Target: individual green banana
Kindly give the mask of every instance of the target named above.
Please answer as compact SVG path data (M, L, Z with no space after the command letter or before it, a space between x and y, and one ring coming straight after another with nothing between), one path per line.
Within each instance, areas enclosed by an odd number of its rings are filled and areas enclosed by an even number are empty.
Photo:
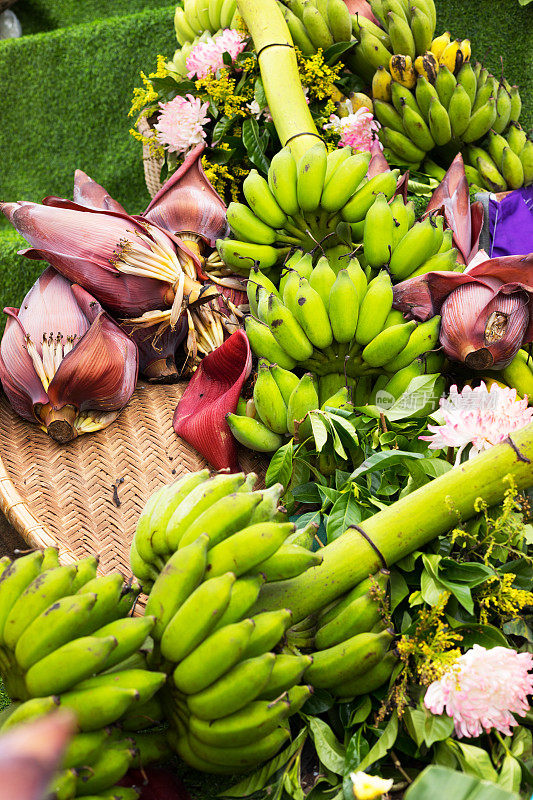
M525 132L522 128L519 123L512 121L507 132L507 141L510 148L519 156L527 141L527 136Z
M226 420L232 434L237 441L244 446L255 451L262 452L273 452L279 449L283 443L283 437L275 433L262 423L249 417L243 417L236 414L227 413Z
M319 408L319 402L318 395L314 380L314 376L310 373L306 373L300 380L297 386L291 394L287 408L287 420L289 433L293 435L298 431L299 436L302 432L297 426L302 423L308 413Z
M271 294L268 299L267 323L279 345L293 358L297 361L304 361L311 357L313 351L313 347L303 330L292 313L275 295Z
M475 100L472 107L472 113L474 113L487 103L490 98L495 98L497 94L497 83L493 76L487 76L487 80L482 86L478 85L478 89Z
M176 612L203 579L206 568L207 549L210 537L206 534L202 534L188 546L176 551L170 558L152 587L145 609L146 615L153 615L156 621L152 633L154 640L160 641L166 627Z
M396 196L390 205L393 216L393 222L392 243L391 252L395 249L398 244L408 231L410 227L409 211L401 196ZM364 294L364 291L361 295L361 298Z
M270 364L270 370L282 395L284 401L287 406L291 394L298 384L299 380L294 372L284 369L277 364Z
M282 12L290 32L293 43L301 52L305 56L313 56L316 52L316 48L309 37L307 30L301 19L288 8L283 8Z
M436 237L436 225L429 216L422 221L415 224L397 245L390 260L389 271L397 283L407 278L436 252L440 244Z
M429 17L420 7L413 6L410 10L411 12L410 25L414 39L416 55L423 55L429 50L433 36L434 30Z
M414 359L431 350L437 345L440 326L440 316L436 315L425 322L421 323L414 329L404 350L397 356L385 365L386 372L395 372L411 363Z
M19 665L23 670L27 670L35 663L66 643L77 637L80 631L86 625L97 599L97 595L92 593L63 597L55 602L33 620L18 639L15 650L15 657Z
M333 695L340 698L351 698L369 694L384 684L390 677L398 661L398 657L394 651L389 651L379 663L367 672L331 688Z
M524 170L519 156L514 153L510 147L505 147L503 151L501 167L502 174L507 184L509 189L514 190L519 188L524 185Z
M266 245L271 245L275 243L276 239L276 234L274 229L269 225L265 223L254 214L249 207L243 204L235 202L231 202L227 209L227 220L235 237L242 241Z
M315 48L325 50L334 44L334 40L327 23L327 21L313 4L309 1L305 6L302 20L308 34Z
M191 732L195 738L215 747L239 747L255 741L269 734L289 715L290 703L287 695L272 701L252 701L236 712L223 718L215 720L203 720L191 714L189 722Z
M112 573L107 575L96 577L79 590L77 594L95 594L97 599L85 623L78 626L77 636L92 634L97 629L123 615L119 604L124 596L128 594L125 588L123 576L119 573Z
M462 135L463 141L467 143L473 142L483 137L492 127L496 118L497 112L495 99L492 97L482 106L477 111L473 112L468 126L466 130Z
M502 133L508 126L510 119L512 104L511 96L503 84L500 84L496 98L496 118L492 126L493 130L497 133Z
M368 211L375 200L377 194L383 193L389 200L395 192L396 186L396 173L392 171L388 172L380 173L369 180L362 188L357 191L341 210L342 219L348 222L357 222L364 219Z
M322 256L318 261L309 278L309 284L320 296L327 311L329 305L329 296L331 288L335 282L336 278L336 273L332 270L327 258Z
M275 552L281 545L289 534L294 531L293 523L266 522L248 526L217 545L209 551L207 559L206 578L212 578L230 571L239 576L251 570Z
M125 689L107 686L92 687L89 696L85 690L76 689L61 695L57 700L62 708L69 709L75 713L79 729L83 732L95 731L114 723L130 708L133 703L138 702L140 695L136 689ZM45 700L50 698L39 698Z
M383 569L365 579L355 586L354 588L325 608L319 613L318 618L319 627L326 625L338 615L351 605L354 601L366 595L372 587L376 585L383 589L387 586L390 576L390 572Z
M64 596L69 594L76 571L76 564L53 568L40 573L26 588L18 597L7 616L4 627L3 636L4 642L9 648L14 649L20 636L28 626L41 612L45 610L54 602Z
M268 652L257 657L247 658L239 663L202 691L189 696L186 701L191 714L204 721L217 720L237 712L255 699L267 683L270 677L276 657L274 653Z
M144 589L148 590L156 579L158 575L158 571L153 565L148 563L139 555L136 546L135 539L134 537L130 548L129 559L132 572L138 579L142 581Z
M276 519L285 518L284 514L285 510L280 509L279 504L279 500L284 491L284 486L280 483L275 483L267 489L261 491L262 498L259 504L256 508L249 522L250 526L260 522L267 522Z
M254 387L253 394L254 403L259 417L264 424L276 433L283 434L287 432L287 408L280 391L266 363L260 363L258 374Z
M393 211L384 194L380 193L366 215L363 238L364 254L367 263L374 269L379 269L388 263L392 252L394 224Z
M259 764L272 758L287 741L290 737L290 731L284 727L278 727L271 733L254 742L238 747L231 747L221 748L208 745L189 734L190 746L199 757L215 765L226 767L232 767L234 771L251 767Z
M26 686L31 696L35 697L61 693L70 689L80 682L103 669L109 655L117 645L117 641L113 636L101 637L94 637L89 636L77 638L65 644L38 661L29 668L25 676Z
M507 183L488 154L480 148L475 148L476 153L475 164L479 173L482 177L483 183L490 191L497 192L507 191Z
M236 579L234 573L228 572L210 581L204 582L194 590L168 623L161 640L161 652L163 657L174 663L181 661L211 633L229 605L232 589Z
M162 722L165 718L162 704L157 694L144 704L135 704L121 719L121 728L125 731L137 731L152 727Z
M246 619L240 622L226 626L216 631L206 638L197 648L178 664L173 673L174 683L178 689L188 695L192 695L202 691L212 684L239 662L243 655L255 625L252 620Z
M129 669L97 675L83 681L77 685L76 690L83 691L90 691L103 689L135 691L139 694L139 703L147 703L165 683L167 677L165 673L145 670L146 669Z
M186 729L179 733L170 729L167 735L170 744L173 749L184 762L198 771L209 774L235 775L235 769L233 766L214 764L198 756L191 746L189 736Z
M373 367L379 367L385 364L400 353L408 343L411 334L417 324L415 321L411 321L389 327L381 331L362 351L362 357L366 363Z
M244 575L234 582L229 603L225 611L215 625L214 630L218 630L226 625L232 624L239 621L245 617L256 601L259 595L260 590L265 581L264 575Z
M324 197L324 192L325 188L335 173L338 167L345 161L352 156L352 149L349 147L343 147L341 148L337 148L327 154L327 158L326 171L324 179L324 188L321 203Z
M50 796L54 798L54 800L72 800L76 795L77 771L73 769L63 770L55 775L50 787Z
M457 81L452 71L447 66L441 65L437 74L435 84L435 88L438 94L440 102L447 111L448 109L451 98L456 87Z
M81 765L88 766L94 761L101 751L105 743L109 738L111 734L111 729L101 729L101 730L85 733L78 733L71 739L63 756L62 763L62 769L68 769Z
M187 42L193 41L196 37L196 33L190 25L183 9L179 6L175 10L174 23L175 31L178 42L182 47Z
M255 354L260 357L262 356L268 359L272 363L276 363L281 367L287 370L291 370L296 364L296 360L291 357L281 346L274 337L268 325L249 315L245 317L245 330L251 346Z
M391 40L392 52L396 54L402 54L408 56L414 61L416 54L416 48L413 33L410 26L405 17L391 11L387 12L387 29Z
M384 145L390 148L401 157L409 162L420 162L424 157L426 151L416 145L409 137L402 133L388 128L382 128L379 133L380 138Z
M236 10L236 0L223 0L220 16L220 28L223 29L231 27L231 23L235 14Z
M451 127L452 135L457 138L461 137L468 127L470 121L471 111L471 99L466 89L461 83L457 83L449 103L448 112Z
M97 557L93 556L89 556L76 562L76 574L73 580L70 591L73 595L78 592L80 588L96 577L98 564L99 562Z
M435 145L434 140L426 123L421 114L414 111L411 107L404 105L403 112L403 126L406 132L409 136L416 144L420 148L426 151L432 150Z
M421 275L426 274L431 271L451 271L456 267L458 251L454 248L441 252L439 252L432 256L423 264L419 268L409 275L409 279Z
M313 653L313 662L304 673L304 679L316 688L326 688L333 687L358 675L363 674L378 664L383 658L394 635L388 629L380 633L373 633L367 632L358 634L335 646Z
M41 573L46 571L50 569L54 569L60 566L59 557L59 552L57 547L53 546L48 546L43 549L43 558L41 564Z
M292 619L292 612L288 609L276 609L278 610L258 614L252 617L255 626L250 639L247 644L244 655L246 658L250 658L261 655L268 651L272 650L281 640L285 632L290 626Z
M319 628L315 635L315 646L320 650L335 646L360 633L371 631L372 627L381 619L380 607L375 597L369 592L355 600L340 612L327 624Z
M266 289L269 293L273 293L280 296L276 287L272 281L258 269L254 267L251 271L247 284L247 295L250 307L250 312L255 315L257 315L257 309L259 298L259 287Z
M524 185L527 186L533 182L533 141L528 140L525 144L519 156L521 161L524 173Z
M528 362L528 354L523 350L519 350L510 363L505 367L501 373L504 381L510 386L516 389L517 394L521 397L533 398L533 373Z
M292 687L299 683L304 673L313 660L311 656L307 655L293 655L281 653L276 655L276 659L268 682L258 696L258 698L271 701L279 697Z
M297 165L289 149L284 148L277 153L272 158L268 174L268 180L269 186L279 206L287 215L294 216L299 213L299 207L297 193Z
M388 67L392 54L378 37L374 36L367 27L361 27L361 40L360 45L356 50L360 50L365 63L370 69L372 73L380 66Z
M522 103L518 88L518 86L512 86L511 89L511 106L510 121L514 121L517 122L520 116L522 107Z
M291 309L295 317L313 346L322 349L329 347L333 341L333 336L327 310L321 297L305 278L300 278L295 292L294 303Z
M21 595L39 574L43 558L43 551L35 551L13 561L3 572L0 579L0 644L4 643L4 631L6 622L11 610Z
M373 101L374 107L374 112L376 117L382 126L386 127L401 133L405 133L402 117L401 113L390 103L377 99Z
M166 536L168 549L172 554L176 551L182 538L196 519L215 503L232 492L241 491L245 486L245 477L242 472L228 475L219 474L199 484L181 501L172 514L166 526Z
M383 270L369 283L367 291L361 303L355 336L358 345L366 346L383 328L386 319L392 307L393 293L389 273Z
M250 270L253 266L257 266L263 271L267 271L270 269L289 252L289 248L276 248L269 245L261 245L254 242L241 241L230 239L218 239L216 242L216 248L222 260L227 266L232 267L237 273L248 275Z
M392 103L395 109L400 113L403 111L403 105L406 104L419 113L420 113L420 109L413 93L407 88L397 81L393 81L391 85L391 93Z
M325 183L320 202L321 208L331 213L336 213L347 203L357 190L367 172L370 159L370 153L365 152L355 154L344 160L336 167L333 179ZM343 0L332 0L336 2L343 2Z
M348 42L351 40L352 26L352 22L350 13L345 3L341 0L327 0L326 6L328 27L332 35L335 42Z
M278 229L283 227L287 221L287 216L278 204L265 179L259 174L257 170L252 169L246 177L243 183L243 192L247 202L253 212L260 220L271 228ZM272 242L264 242L268 244Z
M194 541L203 533L208 533L209 539L208 548L212 547L250 523L254 511L262 500L262 494L258 492L235 492L227 495L216 502L203 512L188 528L180 540L179 549L186 546Z
M221 22L221 14L222 10L223 0L209 0L208 9L209 25L210 29L214 32L218 31L222 27Z
M360 303L366 292L368 284L367 278L357 258L351 258L346 268L352 281L356 287L359 300Z
M346 269L342 269L338 274L329 294L328 310L331 328L336 341L340 343L349 343L353 338L357 325L360 299L357 295L357 290ZM390 214L391 228L390 234L392 239L392 214ZM380 200L376 200L375 206Z
M472 107L475 101L477 90L477 82L474 70L470 62L465 62L457 74L457 84L463 86L469 97Z
M320 552L311 552L302 547L292 544L284 544L276 552L265 561L259 564L255 569L265 575L267 582L285 580L295 577L310 568L321 564L322 558Z
M126 773L132 763L135 753L134 749L121 749L107 748L90 768L88 776L82 773L77 779L76 784L76 797L98 794L102 790L109 788L118 782Z
M436 88L423 76L418 76L415 91L416 97L416 101L418 105L418 110L427 122L429 118L429 108L432 100L440 100Z
M448 143L452 137L451 124L446 107L438 99L432 99L429 104L428 117L428 121L431 134L437 146L442 146Z
M312 147L302 155L297 164L297 195L299 208L305 213L314 212L319 207L327 164L327 156L325 146L320 142ZM314 8L306 6L306 11ZM320 14L314 9L322 21ZM307 26L304 12L304 22Z
M94 632L94 637L113 637L117 643L110 653L105 663L105 669L108 670L128 658L139 650L153 629L155 618L148 615L141 617L127 617L114 620Z

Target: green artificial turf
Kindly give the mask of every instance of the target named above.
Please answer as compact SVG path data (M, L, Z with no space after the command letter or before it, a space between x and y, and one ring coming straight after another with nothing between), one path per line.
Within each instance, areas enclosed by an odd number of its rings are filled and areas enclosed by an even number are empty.
M19 18L24 35L96 21L101 18L121 16L169 5L169 0L19 0L13 10Z

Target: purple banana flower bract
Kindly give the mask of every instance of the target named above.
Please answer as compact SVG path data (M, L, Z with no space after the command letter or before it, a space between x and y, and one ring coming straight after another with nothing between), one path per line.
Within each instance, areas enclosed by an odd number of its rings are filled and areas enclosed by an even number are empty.
M74 203L89 208L114 211L125 214L128 214L121 204L110 196L106 189L96 182L80 169L75 170L73 197Z

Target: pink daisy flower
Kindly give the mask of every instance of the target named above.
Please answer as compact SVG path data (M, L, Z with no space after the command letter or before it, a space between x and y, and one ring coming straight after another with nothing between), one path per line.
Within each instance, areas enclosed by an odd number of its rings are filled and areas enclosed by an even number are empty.
M515 389L493 384L489 391L483 381L478 387L472 388L466 385L460 393L455 385L451 387L449 396L440 398L440 410L445 422L441 425L427 425L432 435L419 438L429 442L430 449L440 449L450 447L459 448L456 457L456 465L460 462L463 450L471 443L472 447L469 457L473 457L483 450L500 443L512 432L522 429L532 421L533 408L528 408L528 399L519 400Z
M201 143L206 136L203 126L210 120L206 113L209 106L208 102L202 103L200 99L189 94L185 97L179 96L165 104L160 103L160 112L158 120L154 125L157 141L170 152L175 152L181 154L185 153L193 147Z
M518 653L514 650L503 647L488 649L475 644L472 649L462 655L448 672L429 686L424 699L425 706L434 714L440 715L444 712L455 721L455 732L458 737L475 737L494 729L505 735L512 735L511 728L518 724L512 713L524 716L529 709L528 697L533 691L533 676L530 672L533 667L533 656L529 653Z
M330 117L330 122L324 125L324 129L335 129L340 135L339 147L351 146L354 151L371 151L372 144L376 137L376 133L380 127L379 123L375 120L371 111L365 107L361 107L346 117L339 117L333 113ZM384 149L380 143L380 150Z
M205 42L200 42L192 48L186 60L187 76L192 77L202 78L211 72L215 74L218 69L224 67L223 54L227 52L233 61L245 49L245 36L233 29L225 29L217 37L209 37Z

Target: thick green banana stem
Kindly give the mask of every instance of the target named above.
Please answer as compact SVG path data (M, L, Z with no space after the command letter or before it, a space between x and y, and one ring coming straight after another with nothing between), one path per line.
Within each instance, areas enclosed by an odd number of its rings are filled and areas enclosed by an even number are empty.
M317 143L317 131L304 96L298 70L296 57L291 36L278 3L274 0L237 0L238 9L252 37L258 58L263 84L270 111L282 146L288 145L295 160L299 159L304 153Z
M506 478L511 477L519 490L533 485L533 424L512 435L512 439L490 449L439 477L363 522L361 527L374 548L356 528L350 528L341 536L321 550L323 560L320 566L311 568L297 578L264 585L253 612L280 608L291 608L294 623L322 608L383 566L378 550L388 566L449 530L461 520L466 521L475 514L476 499L480 497L490 506L501 502L509 485Z

